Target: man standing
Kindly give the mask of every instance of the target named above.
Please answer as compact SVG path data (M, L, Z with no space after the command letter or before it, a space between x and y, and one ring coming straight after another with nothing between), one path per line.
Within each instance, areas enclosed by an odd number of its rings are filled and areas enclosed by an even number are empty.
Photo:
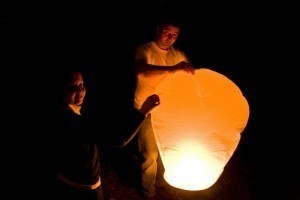
M178 70L183 70L194 75L194 68L189 63L185 53L174 46L173 45L179 36L181 25L171 19L165 19L159 23L155 39L151 42L140 45L137 49L135 56L137 78L137 82L134 102L135 108L139 109L146 97L154 93L157 86L162 80L172 73ZM143 158L142 165L142 188L144 196L149 199L153 198L156 193L156 187L164 188L169 194L174 194L166 183L163 178L163 171L164 171L151 124L151 114L149 114L141 126L138 142L139 150Z

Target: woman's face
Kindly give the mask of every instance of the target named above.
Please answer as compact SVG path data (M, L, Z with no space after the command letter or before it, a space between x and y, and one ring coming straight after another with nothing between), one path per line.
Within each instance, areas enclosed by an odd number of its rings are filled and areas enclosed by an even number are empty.
M80 72L76 72L71 75L71 79L69 83L66 86L66 96L65 100L68 105L72 104L77 106L81 106L84 100L84 98L86 94L86 90L84 84L84 82L82 76Z

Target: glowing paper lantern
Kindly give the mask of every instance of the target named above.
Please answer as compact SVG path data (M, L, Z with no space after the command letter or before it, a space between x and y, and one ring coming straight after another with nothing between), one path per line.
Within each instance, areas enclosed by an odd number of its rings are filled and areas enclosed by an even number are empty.
M194 75L179 71L167 77L158 85L156 93L160 95L161 104L152 111L152 121L155 136L165 169L164 177L169 184L175 187L188 190L203 190L213 185L218 179L222 173L225 166L233 154L240 140L240 134L244 129L248 121L249 115L249 107L247 101L240 90L233 82L223 75L214 71L207 69L197 69Z

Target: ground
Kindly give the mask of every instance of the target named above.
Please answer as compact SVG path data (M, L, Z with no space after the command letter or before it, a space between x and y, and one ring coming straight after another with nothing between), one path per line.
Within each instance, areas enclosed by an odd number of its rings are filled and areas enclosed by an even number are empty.
M239 146L237 150L226 166L221 176L215 184L206 190L198 191L188 191L176 189L183 200L250 200L257 199L256 182L256 172L248 150L243 150ZM138 188L139 188L138 159L129 149L121 149L108 150L102 161L103 162L102 171L102 184L105 197L109 200L143 200ZM168 200L168 197L161 192L157 192L156 199L161 200Z

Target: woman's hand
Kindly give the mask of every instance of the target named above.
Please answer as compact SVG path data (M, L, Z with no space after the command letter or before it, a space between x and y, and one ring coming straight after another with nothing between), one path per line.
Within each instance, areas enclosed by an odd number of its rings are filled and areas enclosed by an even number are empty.
M152 94L154 95L149 96L144 102L142 105L141 109L139 111L146 116L152 109L160 104L160 100L158 95L156 94Z

